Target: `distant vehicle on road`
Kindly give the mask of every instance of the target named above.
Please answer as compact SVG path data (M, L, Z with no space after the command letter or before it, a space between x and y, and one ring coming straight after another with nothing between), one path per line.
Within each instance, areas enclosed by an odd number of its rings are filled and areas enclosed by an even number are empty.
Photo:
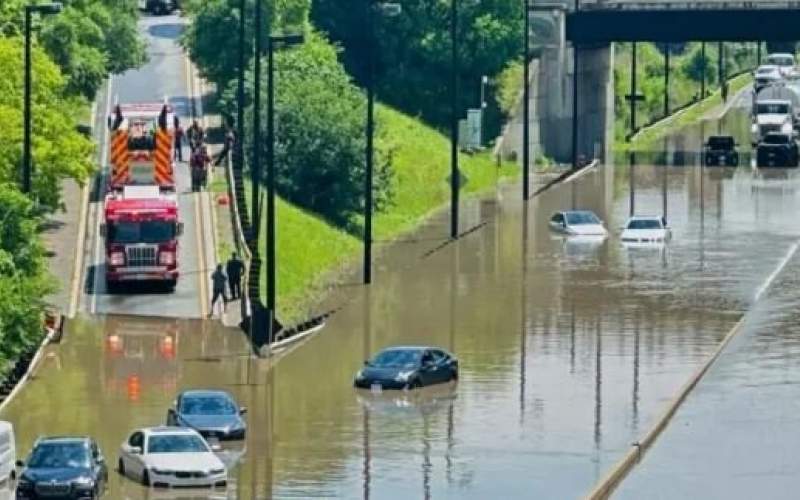
M757 94L762 88L779 81L784 77L778 66L772 65L762 65L754 72L754 88Z
M388 348L380 352L370 360L365 362L364 367L355 375L354 386L358 388L369 388L378 390L387 389L410 389L457 380L459 375L458 360L451 354L441 349L433 347L405 346Z
M794 114L791 100L758 100L754 106L754 121L751 128L751 140L753 147L756 147L761 140L769 133L780 133L788 135L794 135Z
M784 77L793 71L795 64L795 59L793 55L789 53L774 53L767 56L766 61L767 64L777 66L781 73Z
M567 211L554 213L550 220L549 226L553 231L570 236L606 236L607 232L603 225L603 223L592 211L580 210L578 211Z
M219 390L188 390L179 394L174 403L167 413L167 425L192 428L200 433L203 437L224 440L244 439L246 430L246 424L242 416L246 412L246 408L238 406L236 402L228 392Z
M766 135L762 141L757 145L757 166L776 166L797 167L799 157L798 150L798 146L793 136L781 133L771 133Z
M704 146L703 157L703 161L706 166L738 166L739 162L739 155L736 149L736 144L734 138L730 136L710 136Z
M620 238L623 243L659 243L668 241L671 237L671 231L662 217L654 216L633 216L627 222L624 227Z
M171 13L179 8L179 4L178 0L138 0L138 6L140 10L153 14L159 15L165 15Z
M65 499L96 499L102 497L108 478L107 469L104 458L96 442L90 437L46 437L37 440L30 455L25 463L19 462L17 466L24 467L17 482L16 499L60 498Z
M227 470L224 464L215 454L209 445L198 432L192 429L173 427L156 427L135 430L121 446L118 465L120 474L139 480L144 486L165 487L223 487L227 485Z

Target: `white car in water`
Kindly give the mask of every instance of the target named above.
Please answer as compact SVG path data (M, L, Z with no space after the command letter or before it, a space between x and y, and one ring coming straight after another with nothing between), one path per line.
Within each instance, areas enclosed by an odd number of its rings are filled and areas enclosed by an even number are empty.
M593 212L584 210L571 211L557 212L550 218L549 226L553 231L570 236L593 236L604 237L608 234L602 222Z
M624 227L621 236L622 243L663 243L667 241L671 238L671 231L662 217L654 216L635 216L630 218Z
M121 446L118 466L120 474L139 480L144 486L167 487L223 487L227 485L227 469L200 434L193 429L172 427L154 427L135 430Z

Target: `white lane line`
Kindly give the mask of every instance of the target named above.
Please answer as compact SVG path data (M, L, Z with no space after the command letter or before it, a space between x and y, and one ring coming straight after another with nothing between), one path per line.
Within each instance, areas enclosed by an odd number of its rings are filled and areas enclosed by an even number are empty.
M100 247L101 240L100 235L100 227L102 223L103 207L102 195L104 191L106 172L108 164L108 152L109 128L104 126L103 140L100 145L101 149L101 157L100 166L101 170L100 183L98 190L101 196L95 203L94 254L92 261L94 265L94 278L93 287L90 304L90 313L95 315L97 307L97 299L101 280L99 271L101 258ZM111 97L113 93L113 77L111 74L108 80L105 112L103 118L102 123L104 123L111 112Z
M800 242L796 242L789 249L783 259L777 267L767 278L761 286L756 291L753 301L757 302L766 291L792 258L800 247Z

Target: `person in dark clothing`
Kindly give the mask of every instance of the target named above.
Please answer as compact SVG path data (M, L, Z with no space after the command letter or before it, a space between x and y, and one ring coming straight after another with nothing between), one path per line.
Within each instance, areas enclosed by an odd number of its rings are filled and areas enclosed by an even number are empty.
M229 289L231 293L231 300L233 300L241 298L241 280L244 269L244 264L238 257L236 253L233 253L226 265L226 271L228 279Z
M205 132L197 120L194 120L192 124L187 133L188 134L189 144L193 153L199 146L201 146L205 140Z
M214 308L217 301L222 297L222 311L224 315L228 299L225 293L225 288L227 280L227 277L223 271L223 266L219 263L211 276L212 284L212 296L210 312L209 313L209 317L213 317Z
M174 135L174 139L175 157L177 161L183 162L182 151L182 146L183 142L184 132L179 123L175 128Z

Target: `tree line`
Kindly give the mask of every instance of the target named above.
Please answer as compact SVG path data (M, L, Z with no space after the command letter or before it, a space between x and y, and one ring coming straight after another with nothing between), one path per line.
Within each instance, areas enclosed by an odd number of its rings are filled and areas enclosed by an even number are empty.
M22 169L24 45L24 0L4 0L0 5L0 121L3 125L0 146L0 376L18 354L36 345L41 337L41 321L45 296L54 290L39 232L44 217L62 207L61 183L68 178L85 184L95 169L94 146L90 138L80 132L78 126L89 121L90 102L96 95L107 75L137 66L144 61L145 50L136 30L137 13L131 3L108 0L66 0L61 14L34 20L32 58L32 156L34 168L32 191L28 197L19 190Z

